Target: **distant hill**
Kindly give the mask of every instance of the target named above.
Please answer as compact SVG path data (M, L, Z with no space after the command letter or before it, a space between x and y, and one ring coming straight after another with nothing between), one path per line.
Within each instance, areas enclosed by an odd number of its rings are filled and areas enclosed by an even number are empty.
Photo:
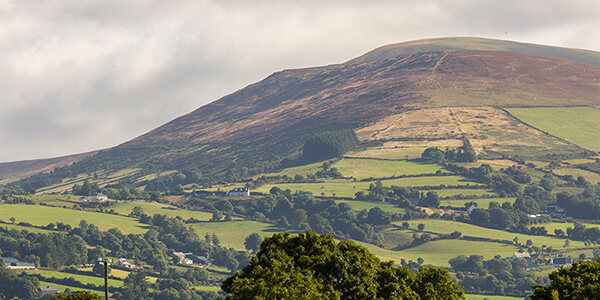
M305 140L316 133L336 129L359 128L390 116L416 109L438 107L492 106L501 107L564 106L600 106L600 67L593 63L600 57L600 53L595 52L473 38L452 38L404 43L382 47L343 64L277 72L263 80L213 102L130 141L87 158L71 167L74 172L88 172L100 169L113 170L139 167L141 174L170 170L199 169L205 177L217 178L222 177L236 178L260 172L278 164L282 159L297 156Z
M95 154L99 151L92 151L84 153L53 158L21 161L2 163L0 163L0 182L22 178L41 173L49 172L56 168L67 166L80 161L85 158Z
M542 45L490 39L470 37L459 37L457 38L448 38L426 39L393 44L380 47L349 61L344 64L354 64L368 61L383 60L403 55L408 55L417 53L448 50L470 50L501 51L545 56L553 58L568 60L596 66L600 66L600 53L587 50L556 47Z

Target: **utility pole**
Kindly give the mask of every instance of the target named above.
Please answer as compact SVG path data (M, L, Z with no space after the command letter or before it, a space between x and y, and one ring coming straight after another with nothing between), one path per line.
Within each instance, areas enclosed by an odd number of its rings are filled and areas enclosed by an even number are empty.
M108 267L109 263L113 260L110 259L104 260L100 257L98 259L99 262L104 264L104 273L105 291L105 299L108 300L109 300L108 291Z

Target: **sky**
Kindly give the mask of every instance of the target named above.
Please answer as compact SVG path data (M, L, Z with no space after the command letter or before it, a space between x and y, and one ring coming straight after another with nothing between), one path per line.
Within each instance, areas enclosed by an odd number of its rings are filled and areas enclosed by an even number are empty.
M400 1L372 0L319 1L263 0L193 0L189 1L63 0L44 1L0 0L0 162L56 157L116 146L176 118L281 70L341 63L383 45L426 38L465 36L490 38L600 51L600 0L404 0Z

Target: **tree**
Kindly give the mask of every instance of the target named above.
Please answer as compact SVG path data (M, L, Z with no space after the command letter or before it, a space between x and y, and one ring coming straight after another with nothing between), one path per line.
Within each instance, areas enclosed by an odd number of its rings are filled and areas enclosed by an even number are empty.
M464 293L457 284L451 281L446 270L439 268L422 268L416 275L406 267L392 267L393 262L381 263L378 258L362 247L357 245L352 241L341 241L337 244L332 235L327 234L319 235L309 230L296 236L286 233L278 233L264 240L258 252L249 265L223 282L222 289L230 294L227 299L398 299L430 299L464 299Z
M600 263L596 261L585 262L585 261L574 262L572 267L562 268L549 274L551 285L546 287L538 285L534 285L534 294L529 297L533 300L554 299L596 299L600 293L600 282L598 278L600 274Z
M59 293L54 297L50 299L54 300L101 300L102 298L96 294L88 291L84 291L80 290L81 291L77 291L73 294L69 293Z
M419 231L423 231L425 228L425 224L421 223L419 224L418 224L417 228Z
M250 250L254 253L258 251L263 239L262 238L258 233L253 233L246 238L244 243L246 250Z

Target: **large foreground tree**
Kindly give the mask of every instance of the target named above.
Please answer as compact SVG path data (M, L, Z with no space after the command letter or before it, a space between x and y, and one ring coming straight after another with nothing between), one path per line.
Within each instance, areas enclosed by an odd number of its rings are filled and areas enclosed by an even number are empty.
M562 268L549 274L551 285L546 287L538 285L534 287L535 292L530 298L534 300L559 299L598 299L600 292L600 263L596 261L587 262L581 261L579 262L574 262L571 267Z
M249 265L224 281L222 289L230 294L227 299L433 299L464 299L464 293L460 287L449 279L447 270L440 268L423 268L416 274L406 267L395 267L392 262L382 262L365 248L350 241L341 241L337 244L332 236L327 234L319 235L309 230L296 236L285 233L279 233L264 239L259 251Z

